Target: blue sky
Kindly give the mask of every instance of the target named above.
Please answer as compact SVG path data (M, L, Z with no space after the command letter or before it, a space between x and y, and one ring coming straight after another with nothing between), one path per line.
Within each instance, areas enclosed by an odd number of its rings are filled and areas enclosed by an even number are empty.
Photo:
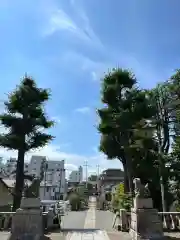
M99 134L96 129L98 119L95 110L100 104L100 79L109 68L118 66L132 69L136 75L141 87L153 87L157 82L167 79L180 64L180 35L179 26L180 18L179 14L180 2L176 0L171 1L167 0L150 1L138 0L59 0L0 0L0 29L1 33L0 44L0 63L1 67L0 74L1 81L0 96L1 101L6 98L5 93L10 92L19 83L20 79L26 72L35 79L40 87L51 88L52 92L51 100L47 105L47 112L51 118L56 120L56 126L50 131L56 138L53 142L37 153L46 155L51 159L66 159L67 169L72 169L88 160L90 173L96 171L96 165L100 163L100 170L109 167L120 167L119 161L107 161L102 154L98 153ZM0 148L0 154L7 157L15 154Z

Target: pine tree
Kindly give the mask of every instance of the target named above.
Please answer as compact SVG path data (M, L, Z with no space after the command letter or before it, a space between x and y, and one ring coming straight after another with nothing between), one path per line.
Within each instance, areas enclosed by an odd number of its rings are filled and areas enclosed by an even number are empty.
M0 120L3 126L9 130L8 133L2 134L0 136L0 146L6 148L10 150L16 150L18 154L16 173L16 182L14 192L13 211L20 207L21 197L22 199L22 193L24 186L24 159L25 155L28 151L36 149L44 146L52 140L53 136L49 134L43 132L43 129L47 129L53 126L54 122L47 119L44 108L44 103L50 99L50 93L48 89L44 89L38 88L34 80L26 76L25 76L18 87L13 92L8 95L8 100L4 103L5 105L6 113L0 115Z
M118 158L122 162L124 170L125 176L125 191L133 192L133 184L132 179L134 175L133 163L134 153L136 153L136 150L143 149L143 140L152 137L152 130L149 125L147 120L151 118L153 111L150 105L146 95L146 91L137 88L135 76L127 70L119 69L114 69L107 74L106 74L102 82L101 95L101 100L105 107L98 109L98 114L100 118L100 122L98 128L101 135L100 147L99 148L102 152L106 154L109 159Z

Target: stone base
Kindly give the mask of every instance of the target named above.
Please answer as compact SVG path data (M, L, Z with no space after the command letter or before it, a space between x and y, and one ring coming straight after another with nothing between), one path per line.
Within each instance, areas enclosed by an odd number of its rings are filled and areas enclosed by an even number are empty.
M39 209L32 209L30 210L26 209L18 209L12 219L11 235L10 240L18 240L16 239L23 240L38 240L43 239L44 235L43 226L43 222L42 211Z
M130 229L129 233L131 237L132 240L164 240L164 236L162 236L158 234L144 235L145 236L140 235L135 231L132 229Z
M22 198L20 208L23 209L40 209L41 203L40 199L38 198Z
M132 240L158 240L163 239L164 235L163 234L163 228L162 223L158 215L158 213L156 209L131 209L131 224L129 233L130 233Z
M145 199L141 198L134 198L134 209L147 209L145 208L152 209L153 207L153 203L152 198L143 198Z

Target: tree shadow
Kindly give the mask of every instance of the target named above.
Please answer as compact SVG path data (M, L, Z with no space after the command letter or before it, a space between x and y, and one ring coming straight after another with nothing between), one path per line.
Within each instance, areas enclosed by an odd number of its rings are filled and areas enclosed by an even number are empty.
M178 235L177 237L172 236L174 237L168 236L164 237L165 240L175 240L179 239Z
M83 229L79 228L64 228L60 229L55 229L52 231L46 233L46 234L55 233L61 233L63 235L67 235L67 234L72 232L81 233L93 233L97 231L99 231L102 229L93 229L95 228L91 229L90 228L86 229L82 228Z
M16 237L11 234L7 239L10 240L15 240L13 239L21 240L25 240L23 239L30 240L34 239L32 235L28 235L24 236L25 235L18 237L20 236L16 236ZM51 240L51 238L45 235L41 237L40 240Z

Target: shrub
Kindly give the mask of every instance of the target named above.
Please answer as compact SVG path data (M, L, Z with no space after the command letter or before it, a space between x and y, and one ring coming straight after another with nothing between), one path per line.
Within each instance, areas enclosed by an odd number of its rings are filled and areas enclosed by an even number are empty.
M125 194L125 193L121 195L119 201L120 208L124 209L128 211L130 211L130 210L132 206L132 198L131 194Z
M127 211L131 211L130 210L132 206L132 198L130 194L124 193L124 186L122 183L118 185L116 189L116 192L112 197L111 205L114 212L119 211L119 209L126 209Z
M113 212L115 212L119 210L119 200L115 198L112 198L111 205Z
M81 200L78 194L76 193L71 193L69 197L69 201L71 206L71 210L74 211L76 211L80 210L81 206Z
M124 209L128 211L130 211L130 210L132 206L132 198L130 194L122 194L118 196L116 196L113 198L111 203L112 207L112 208L114 212L119 211L119 209Z

